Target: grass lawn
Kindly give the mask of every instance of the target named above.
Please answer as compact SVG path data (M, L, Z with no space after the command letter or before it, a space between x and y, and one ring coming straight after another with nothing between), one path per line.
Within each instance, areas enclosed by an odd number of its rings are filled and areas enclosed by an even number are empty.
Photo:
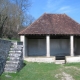
M61 65L60 64L46 63L37 63L25 62L26 64L20 72L12 74L10 73L11 74L7 73L6 74L4 73L0 76L0 80L62 80L62 79L62 77L65 76L61 74L64 72L67 74L71 75L72 76L74 80L80 80L80 63L65 64ZM67 80L65 79L63 79L63 80Z

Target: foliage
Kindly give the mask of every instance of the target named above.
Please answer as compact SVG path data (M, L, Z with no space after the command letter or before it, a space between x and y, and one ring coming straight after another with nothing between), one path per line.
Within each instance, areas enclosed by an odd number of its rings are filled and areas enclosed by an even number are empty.
M31 14L28 14L28 10L31 5L31 2L28 0L0 0L0 37L6 37L10 39L12 38L16 38L19 37L18 34L19 30L24 26L25 26L29 25L32 20L33 22L33 17L29 15Z

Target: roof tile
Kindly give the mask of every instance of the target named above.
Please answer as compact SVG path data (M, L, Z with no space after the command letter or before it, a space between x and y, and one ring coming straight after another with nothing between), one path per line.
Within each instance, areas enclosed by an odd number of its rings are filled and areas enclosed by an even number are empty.
M31 34L70 34L77 35L75 34L80 35L80 24L75 21L71 18L65 14L45 14L47 13L44 14L38 19L28 27L20 32L18 33L21 34L26 34L24 35Z

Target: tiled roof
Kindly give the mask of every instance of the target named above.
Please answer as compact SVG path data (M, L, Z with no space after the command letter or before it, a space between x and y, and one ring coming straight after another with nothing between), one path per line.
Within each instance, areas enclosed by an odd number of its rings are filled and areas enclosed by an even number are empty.
M47 13L44 14L38 19L28 27L17 34L25 34L23 35L32 34L63 34L66 35L64 34L71 35L80 35L80 24L75 21L71 18L65 14L45 14Z

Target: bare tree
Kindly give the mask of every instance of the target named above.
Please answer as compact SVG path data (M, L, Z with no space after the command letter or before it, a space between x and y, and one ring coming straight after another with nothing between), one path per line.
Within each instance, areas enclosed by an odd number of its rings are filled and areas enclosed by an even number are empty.
M4 36L3 35L3 29L6 21L8 17L6 14L6 13L3 12L6 10L3 10L7 7L5 6L8 1L6 0L6 3L4 0L0 0L0 37Z
M7 16L4 17L1 13L0 15L0 37L4 36L3 35L3 30L6 19L7 21Z
M12 38L16 38L19 36L17 35L19 28L20 30L20 27L24 26L24 22L25 23L27 24L25 24L26 26L30 24L31 24L34 19L33 17L27 14L28 10L28 8L29 8L31 3L30 2L29 0L0 0L0 37L4 36L5 37Z
M31 15L27 15L27 17L26 15L24 19L25 21L24 22L25 26L29 26L30 24L34 22L35 18Z

